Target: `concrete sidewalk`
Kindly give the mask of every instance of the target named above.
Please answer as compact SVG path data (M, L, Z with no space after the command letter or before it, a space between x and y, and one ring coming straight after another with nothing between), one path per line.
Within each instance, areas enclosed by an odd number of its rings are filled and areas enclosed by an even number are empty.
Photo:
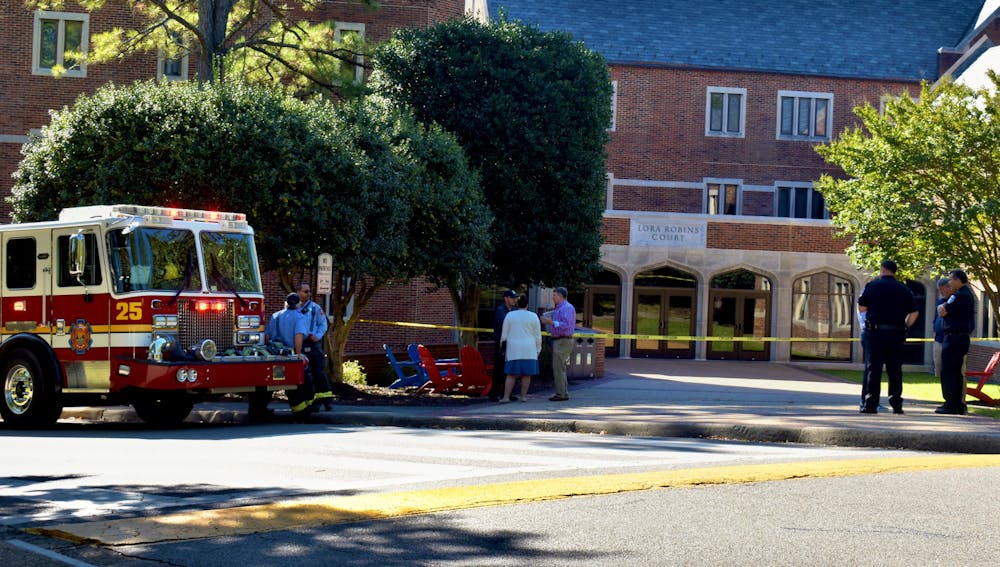
M535 430L651 436L694 437L768 442L788 442L844 446L900 448L915 450L973 453L1000 453L1000 421L980 416L943 416L933 413L936 404L906 401L904 416L881 410L878 415L858 414L860 386L794 366L769 363L649 359L607 360L606 377L592 380L571 381L569 402L549 402L550 389L538 391L526 402L492 403L485 400L459 406L379 406L335 405L334 411L312 415L310 421L338 424L474 429ZM245 406L234 404L202 404L188 420L214 423L246 421ZM62 418L104 419L110 421L136 420L130 409L68 408ZM280 417L289 413L274 403Z

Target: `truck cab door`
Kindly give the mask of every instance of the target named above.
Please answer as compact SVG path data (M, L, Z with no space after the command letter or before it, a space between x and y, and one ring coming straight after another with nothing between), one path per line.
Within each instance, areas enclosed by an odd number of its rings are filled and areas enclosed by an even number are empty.
M52 346L63 365L67 378L66 390L80 392L107 392L110 386L110 309L106 266L99 226L53 229L51 236L51 249L52 267L50 272L51 288L49 311L52 323ZM80 238L82 257L74 256L73 239ZM75 265L82 258L82 265Z
M39 334L47 339L46 292L48 284L45 270L48 266L48 235L42 231L22 232L10 231L4 233L1 243L3 264L2 269L2 299L0 299L0 319L3 323L3 332L5 336L25 332Z

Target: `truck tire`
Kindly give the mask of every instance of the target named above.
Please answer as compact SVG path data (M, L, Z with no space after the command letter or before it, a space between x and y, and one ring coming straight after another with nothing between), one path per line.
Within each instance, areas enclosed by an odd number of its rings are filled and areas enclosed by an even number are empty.
M167 394L157 395L150 394L134 399L132 405L138 417L148 424L159 426L174 426L183 422L193 409L194 402L185 395L171 395Z
M7 427L21 429L26 428L47 427L53 425L61 415L63 409L58 397L52 377L44 374L36 356L30 350L19 348L12 351L2 364L2 378L3 398L0 402L0 415Z

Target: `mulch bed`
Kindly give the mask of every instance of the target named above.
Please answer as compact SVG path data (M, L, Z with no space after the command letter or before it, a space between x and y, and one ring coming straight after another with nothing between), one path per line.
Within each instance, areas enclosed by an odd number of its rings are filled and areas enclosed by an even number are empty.
M376 386L361 386L342 383L332 384L333 401L338 405L397 406L452 407L494 403L487 397L472 397L451 394L445 395L431 393L427 394L416 394L416 388L394 389ZM532 393L545 388L546 384L536 378L532 382L530 389ZM287 401L283 391L274 392L273 400L278 401ZM226 398L245 400L247 396L240 394L226 394ZM518 395L520 386L516 384L514 394Z
M416 388L396 389L373 386L359 386L343 383L333 384L331 390L338 405L388 405L411 406L441 406L445 407L469 405L483 403L490 403L489 398L478 397L474 398L460 395L416 394Z

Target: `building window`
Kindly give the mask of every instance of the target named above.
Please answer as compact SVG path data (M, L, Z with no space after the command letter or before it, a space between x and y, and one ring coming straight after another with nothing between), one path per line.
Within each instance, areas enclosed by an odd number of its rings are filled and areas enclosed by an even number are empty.
M711 215L736 215L741 214L740 207L740 197L739 184L730 182L719 182L713 181L706 183L706 206L705 211Z
M980 310L981 320L979 323L979 336L989 339L996 339L1000 338L1000 326L993 313L989 296L982 292L980 298L979 305L975 306Z
M746 96L746 89L739 88L707 87L705 136L744 137L744 132Z
M175 44L175 54L172 58L162 49L158 51L157 78L170 81L180 81L187 80L188 76L188 66L189 60L188 51L184 46L180 34L173 32L169 32L169 40Z
M611 107L611 122L610 127L607 129L612 132L616 131L617 105L617 95L618 81L611 81L612 88Z
M86 77L85 55L87 50L89 14L54 12L39 10L35 12L32 57L33 64L32 73L38 75L78 77Z
M605 206L606 210L613 210L613 199L614 177L614 173L606 172L606 181Z
M786 91L778 91L778 111L777 138L783 139L829 140L832 127L832 117L833 95L829 93L817 93Z
M336 22L334 26L334 39L341 48L356 52L360 52L364 40L365 24L359 23ZM359 84L363 81L364 75L364 69L363 67L364 59L363 55L357 54L354 59L355 60L354 73L354 82Z
M831 273L821 272L794 280L792 287L792 317L791 336L795 341L791 343L791 359L796 360L820 360L849 362L851 358L851 341L855 319L853 286L850 281Z
M826 207L824 198L819 192L812 188L810 184L794 185L778 184L776 188L776 204L775 208L778 217L795 218L824 219L829 218L829 212Z

